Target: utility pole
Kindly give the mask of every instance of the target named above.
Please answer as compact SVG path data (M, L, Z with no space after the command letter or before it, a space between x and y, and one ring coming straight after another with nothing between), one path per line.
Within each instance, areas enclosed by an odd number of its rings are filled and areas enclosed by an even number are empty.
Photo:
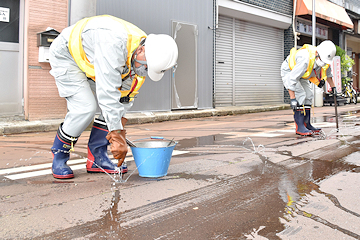
M312 0L312 45L315 46L316 46L316 23L315 6L315 0ZM314 94L313 102L313 106L315 106L316 98L317 97L316 94L316 88L314 84L312 84L313 90L313 96Z
M312 45L315 46L316 46L316 22L315 7L315 0L313 0L312 3Z

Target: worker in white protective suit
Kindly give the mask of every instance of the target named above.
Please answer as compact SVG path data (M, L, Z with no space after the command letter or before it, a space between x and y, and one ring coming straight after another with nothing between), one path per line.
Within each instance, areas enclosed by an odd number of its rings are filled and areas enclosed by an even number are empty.
M51 69L50 73L55 79L60 96L66 98L68 111L63 122L59 127L52 149L53 157L52 171L55 178L65 179L74 177L73 171L67 164L72 150L79 137L89 124L94 120L89 140L88 145L88 155L86 167L88 172L99 172L116 173L120 171L109 158L106 147L111 144L110 149L114 158L118 160L117 167L121 166L125 158L128 148L126 141L124 127L126 122L125 113L132 107L134 97L138 92L145 79L146 75L155 82L163 77L165 71L175 67L178 55L178 48L173 38L164 34L151 34L147 36L143 31L134 25L123 20L109 15L104 15L83 19L71 26L64 29L51 45L50 50L50 59ZM102 114L97 118L93 120L99 105Z
M290 105L294 112L294 117L296 128L296 134L306 136L310 136L315 132L319 132L321 129L313 127L310 122L311 107L313 98L313 94L310 83L311 82L321 88L324 86L326 79L331 87L334 94L336 94L336 89L332 77L331 68L329 64L331 64L336 53L336 48L332 41L326 40L316 47L310 45L304 44L304 46L297 50L295 48L291 49L290 54L282 64L281 67L281 76L285 87L288 91L290 96Z

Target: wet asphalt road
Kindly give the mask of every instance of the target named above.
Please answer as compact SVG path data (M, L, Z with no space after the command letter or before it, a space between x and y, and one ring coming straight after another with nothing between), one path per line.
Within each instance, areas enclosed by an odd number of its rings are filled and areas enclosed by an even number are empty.
M312 115L314 126L323 127L324 133L313 137L300 137L295 134L292 111L286 110L220 117L214 117L127 126L127 136L131 141L152 136L160 136L177 141L167 176L160 178L140 178L130 151L127 158L129 173L123 176L123 182L115 182L120 176L87 173L85 167L89 132L84 132L76 146L70 162L75 175L75 179L63 180L54 179L51 174L51 146L56 132L19 134L0 137L0 239L205 239L360 239L360 114L358 105L339 106L339 133L335 128L334 107L315 108Z

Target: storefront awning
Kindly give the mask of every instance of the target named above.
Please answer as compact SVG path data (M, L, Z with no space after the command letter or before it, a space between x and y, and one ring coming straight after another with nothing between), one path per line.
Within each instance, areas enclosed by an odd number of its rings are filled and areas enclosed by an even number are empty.
M353 28L353 24L350 18L344 8L340 6L328 1L329 0L315 0L315 7L316 17L321 18L326 20L348 28ZM297 15L312 15L312 0L297 0L296 16Z

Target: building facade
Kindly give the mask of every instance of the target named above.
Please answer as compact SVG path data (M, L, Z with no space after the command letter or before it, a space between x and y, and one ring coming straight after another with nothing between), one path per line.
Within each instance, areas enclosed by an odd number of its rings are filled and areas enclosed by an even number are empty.
M315 39L315 43L313 43L312 34L313 34L312 27L312 15L313 11L312 0L294 0L294 9L293 22L290 28L285 31L285 41L289 44L285 47L284 56L284 60L290 52L290 48L295 47L299 48L305 44L313 44L317 45L326 40L330 40L340 47L346 50L347 40L344 34L353 28L353 23L343 6L333 2L335 1L319 0L315 0L315 16L316 22ZM322 92L315 88L314 89L314 101L318 98L323 98ZM284 102L290 102L288 91L284 89ZM297 39L295 40L295 31L297 35Z
M52 29L60 32L66 27L85 17L104 14L110 14L124 19L135 24L147 33L164 33L174 37L179 47L178 69L174 72L167 71L162 81L156 82L147 79L135 101L132 112L167 111L189 109L203 109L224 106L237 106L279 104L287 101L287 91L284 91L279 69L282 62L294 45L293 21L299 36L297 46L307 43L311 44L311 0L227 0L199 1L186 0L180 1L156 0L149 1L135 0L59 0L55 1L33 0L0 0L0 76L0 84L0 118L36 120L64 118L66 111L66 101L59 97L53 77L49 74L50 66L46 58L46 46L39 46L38 38L40 33ZM328 38L349 52L356 63L353 69L355 73L359 72L360 37L359 32L360 11L358 0L316 0L328 5L326 9L333 9L338 15L328 16L316 8L317 44ZM354 73L354 86L359 87L359 75Z
M216 30L216 58L215 62L216 68L215 78L214 97L215 107L226 106L265 105L283 103L284 98L282 81L280 75L279 68L283 60L284 50L284 30L288 29L291 23L292 7L292 2L288 0L265 1L259 0L218 0L218 26Z
M152 33L159 34L168 34L174 38L179 48L179 55L177 64L177 68L175 72L167 71L161 81L157 82L153 82L147 78L141 89L141 93L137 95L131 112L148 111L165 111L187 109L204 109L213 107L212 101L213 85L213 32L211 29L213 26L213 17L214 5L213 1L201 1L185 0L179 1L157 0L148 1L138 0L97 0L97 15L106 14L110 14L130 22L134 24L143 30L148 34Z
M35 120L57 118L64 116L66 112L66 104L64 100L59 97L55 83L52 77L49 73L50 67L49 63L43 62L39 62L39 49L37 45L37 33L44 31L49 27L59 30L65 28L68 24L68 1L64 0L55 1L35 0L0 0L0 6L2 10L7 12L6 16L0 23L1 35L0 44L0 73L1 77L0 100L0 116L21 119ZM16 32L18 33L15 39L4 38Z
M354 25L354 27L345 31L345 48L349 56L353 59L355 63L352 69L352 73L353 85L355 89L359 92L360 90L360 60L359 62L360 54L360 1L354 0L346 0L344 1L340 1L339 5L344 7L346 10ZM336 1L332 0L333 2L337 3Z

